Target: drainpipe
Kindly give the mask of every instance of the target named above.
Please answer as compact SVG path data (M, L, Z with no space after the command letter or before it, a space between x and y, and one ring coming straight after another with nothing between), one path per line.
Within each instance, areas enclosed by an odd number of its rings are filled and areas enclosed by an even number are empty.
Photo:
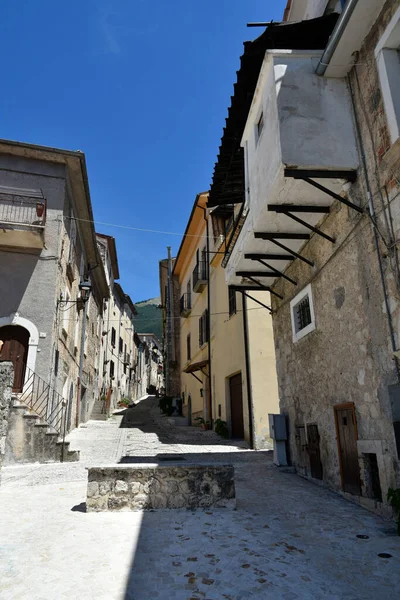
M358 2L358 0L348 0L343 9L343 11L339 17L331 35L325 50L319 62L315 71L317 75L323 76L325 73L329 64L333 54L337 47L347 25Z
M207 209L203 207L199 206L203 211L204 219L206 223L206 237L207 235L206 244L207 270L207 275L208 279L207 284L207 300L208 310L207 317L208 339L208 351L209 373L209 415L206 415L208 420L211 422L211 426L213 425L212 402L212 376L211 353L211 303L210 280L210 259L209 226L209 221L207 217Z
M242 298L243 328L244 341L246 374L247 394L248 404L249 424L250 446L251 449L254 449L254 420L252 400L251 379L248 332L247 299L243 291L241 292Z

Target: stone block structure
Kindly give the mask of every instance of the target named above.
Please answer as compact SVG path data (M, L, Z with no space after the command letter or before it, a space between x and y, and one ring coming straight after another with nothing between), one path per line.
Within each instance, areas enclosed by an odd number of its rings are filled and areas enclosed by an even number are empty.
M0 471L3 461L5 452L7 432L8 430L8 421L11 403L11 396L13 377L13 367L11 362L0 362Z
M88 469L87 510L91 512L108 511L125 511L147 509L170 509L187 508L191 509L212 507L221 508L235 508L236 504L235 498L234 467L230 465L183 465L172 464L168 465L144 464L137 465L119 465L103 467L92 467Z

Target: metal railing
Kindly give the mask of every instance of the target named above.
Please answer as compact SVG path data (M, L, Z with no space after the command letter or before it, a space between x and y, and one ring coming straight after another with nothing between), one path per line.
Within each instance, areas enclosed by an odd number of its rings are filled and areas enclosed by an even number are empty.
M198 283L205 283L208 279L207 266L208 266L206 262L204 261L199 261L201 262L197 263L193 271L192 278L193 276L193 289L195 289L196 288Z
M180 301L180 314L187 314L191 309L191 294L189 293L185 293L181 296Z
M27 408L40 417L43 422L48 425L49 429L58 434L62 437L61 456L61 463L64 459L64 450L67 421L66 414L67 403L61 395L32 370L26 367L25 380L22 392L16 394L17 400L27 406Z
M0 223L8 225L23 225L29 227L44 227L46 220L47 202L40 190L25 190L0 186Z

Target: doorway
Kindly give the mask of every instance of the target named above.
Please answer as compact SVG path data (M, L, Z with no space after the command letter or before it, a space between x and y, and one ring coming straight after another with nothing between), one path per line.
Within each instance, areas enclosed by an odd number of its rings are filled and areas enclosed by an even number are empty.
M316 479L323 480L323 470L320 453L320 437L317 424L313 423L307 425L307 450L309 458L311 477Z
M25 328L18 325L7 325L0 328L0 360L5 361L12 361L14 369L14 378L12 391L20 394L23 390L27 360L30 333Z
M335 420L342 484L343 490L354 495L361 495L360 471L359 466L357 444L357 428L354 403L345 403L334 407Z
M242 384L242 377L240 372L239 374L235 375L229 379L230 402L231 410L231 420L232 438L237 439L244 439L243 405Z

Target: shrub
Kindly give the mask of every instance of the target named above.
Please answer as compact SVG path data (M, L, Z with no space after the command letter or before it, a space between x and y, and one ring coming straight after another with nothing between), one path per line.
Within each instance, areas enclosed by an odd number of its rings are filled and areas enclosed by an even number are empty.
M215 422L214 427L216 433L222 437L226 439L229 437L229 433L227 423L221 419L217 419Z

